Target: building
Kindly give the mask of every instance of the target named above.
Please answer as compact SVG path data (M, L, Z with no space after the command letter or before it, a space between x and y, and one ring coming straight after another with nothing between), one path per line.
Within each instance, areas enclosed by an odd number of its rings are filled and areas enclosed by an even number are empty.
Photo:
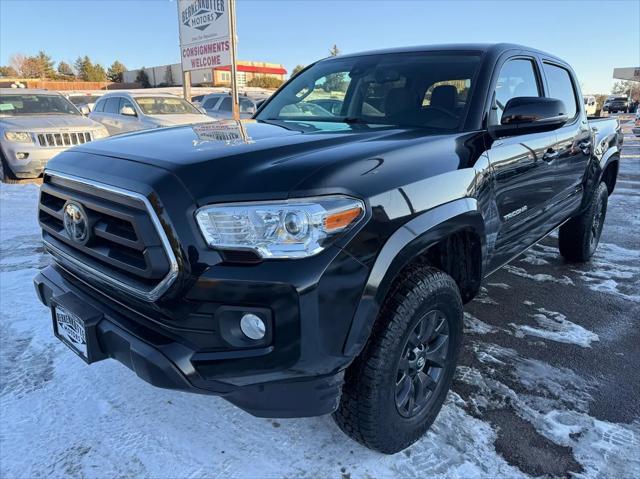
M257 76L267 76L276 78L282 81L286 80L287 70L280 64L251 61L238 61L237 70L238 86L243 87L252 79ZM182 73L180 63L151 67L145 67L151 86L168 85L182 85ZM211 70L200 70L191 72L191 85L198 85L205 84L213 86L230 86L231 79L230 66L225 67L217 67ZM134 83L139 70L124 71L123 79L124 83Z

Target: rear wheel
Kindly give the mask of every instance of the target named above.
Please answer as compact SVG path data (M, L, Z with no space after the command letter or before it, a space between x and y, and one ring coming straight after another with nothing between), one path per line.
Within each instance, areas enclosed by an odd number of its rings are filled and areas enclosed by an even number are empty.
M559 234L559 249L562 256L569 261L574 262L585 262L589 260L596 250L602 231L606 215L608 200L608 190L605 183L601 182L595 192L588 207L584 212L570 220L560 227Z
M460 349L463 319L462 301L457 286L452 278L443 272L427 266L410 268L392 290L386 300L365 350L346 371L342 397L334 418L340 428L355 440L368 447L387 454L395 453L409 446L424 435L438 414L451 386Z

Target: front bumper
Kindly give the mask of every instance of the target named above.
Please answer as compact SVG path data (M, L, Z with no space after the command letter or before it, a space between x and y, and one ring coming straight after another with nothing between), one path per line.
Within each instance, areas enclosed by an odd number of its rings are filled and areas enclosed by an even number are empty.
M337 330L347 331L350 315L335 311L335 317L318 317L327 313L325 293L336 295L330 284L336 282L335 274L340 271L345 278L366 278L366 270L345 253L340 252L333 258L339 266L333 271L325 272L323 281L313 287L306 286L307 294L294 286L280 284L276 281L267 283L238 280L204 278L184 296L198 306L195 313L184 319L185 328L177 323L154 322L147 316L120 302L107 297L57 264L45 268L33 279L40 302L50 307L58 298L72 294L77 301L103 315L94 329L101 358L113 358L130 368L142 379L157 387L221 396L251 414L262 417L304 417L322 415L334 411L339 402L344 370L351 359L340 354L345 338L344 334L336 334ZM245 302L248 307L266 307L273 315L273 342L257 348L221 347L220 330L222 325L216 319L220 307L219 298L225 298L236 307ZM213 325L207 330L199 330L193 325L195 320ZM336 310L344 307L336 297ZM203 293L216 302L204 301Z
M48 161L56 155L67 148L47 148L38 146L34 144L6 142L2 146L2 152L13 174L18 178L35 178L42 175ZM27 158L18 158L19 154Z

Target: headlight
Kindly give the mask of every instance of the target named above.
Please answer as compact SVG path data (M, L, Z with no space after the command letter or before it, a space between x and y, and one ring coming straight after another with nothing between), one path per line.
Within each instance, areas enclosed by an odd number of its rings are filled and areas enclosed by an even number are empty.
M280 202L264 202L225 204L205 206L196 211L196 220L206 242L211 248L238 250L253 250L263 258L299 258L312 256L320 252L336 237L354 226L364 215L364 203L360 200L345 196L329 196L323 197L294 199Z
M31 134L27 132L20 132L8 131L4 133L6 138L9 141L21 143L32 143L33 141Z
M105 128L100 128L102 129L95 130L93 134L94 139L101 139L109 136L108 130Z

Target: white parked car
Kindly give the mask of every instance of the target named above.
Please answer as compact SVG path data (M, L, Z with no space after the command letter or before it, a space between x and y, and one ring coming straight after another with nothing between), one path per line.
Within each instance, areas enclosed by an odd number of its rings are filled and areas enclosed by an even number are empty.
M60 152L70 147L108 136L108 132L102 125L83 116L75 106L61 94L45 90L4 88L0 92L0 180L7 182L25 178L35 178L41 175L48 160Z
M202 97L199 101L200 107L206 111L207 115L217 119L232 119L232 100L231 95L224 93L213 93ZM239 95L240 118L251 118L257 110L257 105L252 99L246 96Z
M112 135L147 129L197 123L210 122L211 118L204 114L188 101L171 94L150 93L140 92L117 92L107 93L98 100L88 117L103 124Z
M597 108L597 101L595 96L589 95L585 95L584 97L583 95L585 113L589 116L592 116L596 114Z

